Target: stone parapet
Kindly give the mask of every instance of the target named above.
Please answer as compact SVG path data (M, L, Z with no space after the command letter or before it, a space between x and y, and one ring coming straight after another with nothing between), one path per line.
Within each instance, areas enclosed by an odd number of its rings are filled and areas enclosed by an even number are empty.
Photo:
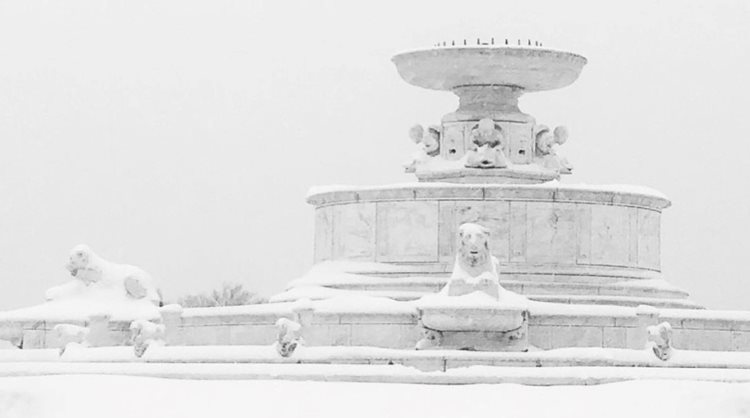
M515 184L471 184L435 183L428 184L412 183L383 186L364 187L350 186L337 186L313 188L308 195L307 202L317 207L342 204L372 202L425 200L474 200L497 201L533 201L583 203L638 207L651 210L660 211L670 206L671 202L664 196L657 192L646 188L619 185L603 186L569 185L554 182L550 184L529 185Z
M587 306L533 303L529 307L528 340L530 345L544 350L571 347L644 348L646 334L645 327L654 323L669 322L673 330L673 346L679 350L750 351L750 316L747 312L680 309L646 309L606 306ZM396 303L397 309L357 309L345 308L337 309L312 307L303 332L308 346L344 345L412 349L422 335L416 308L412 303ZM293 303L281 303L233 308L189 308L170 320L162 319L165 325L168 345L270 345L276 338L276 321L281 317L294 318ZM1 335L12 335L9 329L20 329L23 335L23 348L57 348L54 323L43 321L0 322ZM129 321L110 321L107 326L107 334L104 340L109 345L129 345Z

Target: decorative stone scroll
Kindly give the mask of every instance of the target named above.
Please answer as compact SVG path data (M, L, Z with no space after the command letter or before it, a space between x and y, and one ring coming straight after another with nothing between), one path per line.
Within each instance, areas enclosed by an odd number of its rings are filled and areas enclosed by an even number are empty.
M426 130L420 125L415 125L409 130L409 135L412 140L417 146L417 150L413 156L411 161L404 165L405 170L408 174L415 172L418 165L425 162L431 158L438 156L440 153L440 139L441 135L440 126L432 125Z
M657 358L663 361L667 361L672 357L674 350L671 344L672 334L672 330L671 325L667 322L662 322L661 324L647 327L648 337L648 344Z
M568 140L568 130L563 126L558 126L552 131L546 125L538 125L535 130L535 141L536 145L535 162L542 167L562 174L570 174L573 168L566 158L557 155L556 148L557 145L562 145Z

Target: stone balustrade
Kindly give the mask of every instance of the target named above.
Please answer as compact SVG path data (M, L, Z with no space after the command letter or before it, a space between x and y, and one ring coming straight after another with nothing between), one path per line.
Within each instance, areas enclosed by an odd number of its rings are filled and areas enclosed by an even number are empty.
M671 324L673 331L673 343L676 349L723 351L750 351L750 312L615 307L611 306L585 306L532 303L528 325L529 344L541 349L552 349L569 347L642 348L646 341L646 327L665 321ZM217 308L187 308L181 311L172 309L165 311L162 320L166 327L166 345L267 345L276 340L276 323L279 318L296 319L294 303L273 304ZM404 303L400 309L359 311L342 309L310 309L303 321L303 334L306 344L313 346L343 345L411 349L421 336L416 310L412 304ZM57 348L58 344L54 326L63 323L92 327L91 321L50 321L18 320L0 322L0 335L11 335L15 329L23 333L23 348ZM130 321L111 320L106 323L106 335L92 345L128 345L130 337Z

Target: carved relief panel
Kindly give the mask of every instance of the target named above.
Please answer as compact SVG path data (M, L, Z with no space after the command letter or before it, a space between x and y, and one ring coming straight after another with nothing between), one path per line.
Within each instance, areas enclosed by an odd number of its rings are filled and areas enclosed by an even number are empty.
M361 203L336 206L333 209L334 226L333 231L334 243L333 250L335 259L370 260L374 259L375 219L375 203Z
M420 202L408 201L406 202L377 202L377 262L438 262L438 202Z

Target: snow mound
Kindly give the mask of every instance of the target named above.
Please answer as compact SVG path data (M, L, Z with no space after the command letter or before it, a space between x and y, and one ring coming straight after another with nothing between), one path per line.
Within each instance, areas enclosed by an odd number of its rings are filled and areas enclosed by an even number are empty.
M252 415L282 418L303 416L350 417L354 410L359 418L393 416L456 417L601 417L746 417L750 402L750 383L737 384L670 380L633 381L590 386L568 386L534 387L512 384L486 385L400 385L376 383L360 383L248 380L243 381L221 380L212 381L95 375L89 376L69 375L65 376L0 378L0 417L72 417L81 418L106 416L111 418L140 416L181 417L216 416L227 418ZM501 402L487 402L498 398Z

